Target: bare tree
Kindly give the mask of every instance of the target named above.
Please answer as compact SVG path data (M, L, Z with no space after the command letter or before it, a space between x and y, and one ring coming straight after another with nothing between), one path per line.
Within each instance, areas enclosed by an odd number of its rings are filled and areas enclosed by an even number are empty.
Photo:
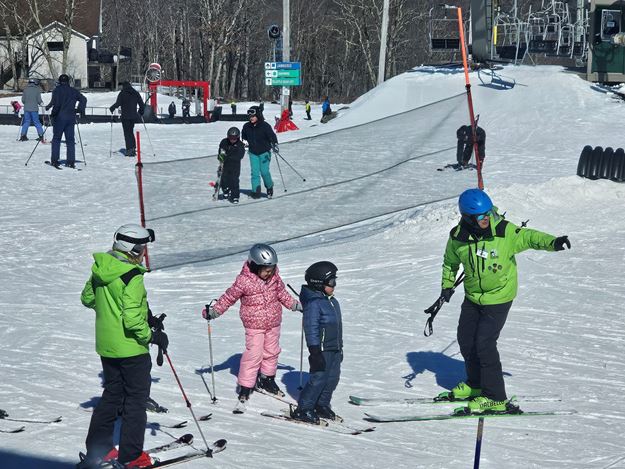
M24 66L27 62L26 57L27 46L26 41L27 33L29 30L31 21L28 15L24 15L16 3L10 1L0 0L0 20L3 25L3 31L6 39L6 43L2 45L6 50L11 70L11 75L13 79L13 90L19 91L19 85L17 69L18 62ZM15 28L14 32L11 29L11 23ZM19 43L17 50L13 45Z

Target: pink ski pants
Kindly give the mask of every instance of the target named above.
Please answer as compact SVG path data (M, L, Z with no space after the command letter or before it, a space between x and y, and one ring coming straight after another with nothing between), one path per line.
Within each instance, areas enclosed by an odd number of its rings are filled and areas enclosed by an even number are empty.
M245 342L246 348L242 355L238 377L238 384L245 387L254 388L257 379L258 371L267 376L275 376L277 368L278 358L281 351L279 344L281 325L270 329L245 329Z

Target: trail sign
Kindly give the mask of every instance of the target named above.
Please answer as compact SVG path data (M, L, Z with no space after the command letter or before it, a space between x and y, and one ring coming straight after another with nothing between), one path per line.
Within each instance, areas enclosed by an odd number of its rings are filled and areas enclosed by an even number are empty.
M265 78L265 84L268 86L301 86L301 81L299 77L293 78Z
M268 86L301 86L301 62L265 62L265 72L264 70L265 84Z
M289 69L285 70L282 69L278 70L265 70L265 78L300 78L300 70L291 70Z
M301 68L301 63L299 62L265 62L265 70L270 70L281 69L300 70Z

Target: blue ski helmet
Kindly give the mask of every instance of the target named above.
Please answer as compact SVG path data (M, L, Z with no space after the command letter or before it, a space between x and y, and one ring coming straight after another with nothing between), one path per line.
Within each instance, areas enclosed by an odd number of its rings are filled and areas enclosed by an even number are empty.
M460 195L458 203L460 213L464 215L473 215L484 214L493 208L493 204L490 198L483 190L477 189L467 189Z

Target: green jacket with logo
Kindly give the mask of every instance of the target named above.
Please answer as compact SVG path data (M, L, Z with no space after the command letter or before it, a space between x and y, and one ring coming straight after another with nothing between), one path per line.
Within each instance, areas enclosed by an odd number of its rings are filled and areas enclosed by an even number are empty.
M516 297L518 285L515 255L529 249L554 251L554 236L538 231L517 226L508 222L495 212L490 217L490 233L480 237L469 231L462 222L451 230L444 257L442 280L442 288L452 288L461 263L465 273L464 286L466 298L475 303L483 305L500 304L511 301Z
M81 301L84 306L96 310L96 351L101 357L116 358L124 358L149 353L148 346L151 336L151 331L148 325L148 312L147 293L145 288L143 274L147 271L144 266L130 263L126 255L116 251L106 253L97 253L93 255L95 261L92 267L92 275L86 283L81 296Z

